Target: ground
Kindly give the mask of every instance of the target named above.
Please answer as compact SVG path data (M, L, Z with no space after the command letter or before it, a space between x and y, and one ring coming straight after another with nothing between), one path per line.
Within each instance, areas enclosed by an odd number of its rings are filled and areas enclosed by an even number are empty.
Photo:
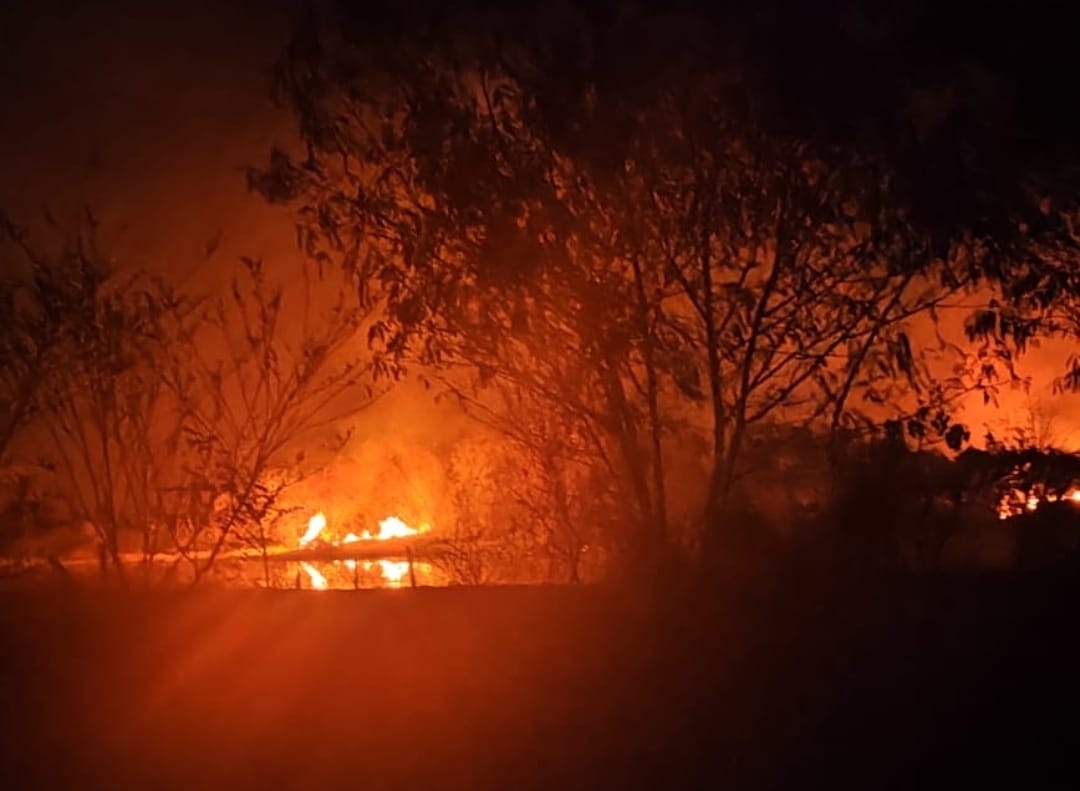
M861 596L840 588L808 594L787 582L746 590L620 591L597 588L515 588L332 592L89 593L85 590L7 591L0 595L4 788L313 788L702 787L773 788L974 787L1009 779L1036 788L1053 760L1068 755L1078 650L1072 626L1079 586L1068 576L1043 574L1037 578L974 578L866 583Z

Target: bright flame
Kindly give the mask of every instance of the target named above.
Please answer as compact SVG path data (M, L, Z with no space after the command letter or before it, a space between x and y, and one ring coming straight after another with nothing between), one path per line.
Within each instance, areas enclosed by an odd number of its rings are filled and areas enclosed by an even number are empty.
M350 532L338 541L329 541L333 546L340 546L360 541L375 540L386 540L406 538L424 533L431 529L429 524L421 524L419 529L412 528L397 516L391 516L379 521L379 533L373 534L366 529L359 535ZM400 587L410 569L409 561L380 560L375 562L362 560L362 566L365 571L370 571L377 565L381 575L389 587ZM307 531L300 539L299 546L303 547L316 539L326 528L328 522L324 513L319 512L309 519ZM301 562L301 566L309 577L312 589L325 591L329 586L327 578L308 562ZM357 561L353 559L344 559L343 564L350 570L357 569Z
M313 566L306 562L301 562L301 566L305 571L309 577L313 589L318 590L326 590L328 587L328 580Z
M364 540L386 540L410 537L427 531L431 527L423 524L419 530L411 527L396 516L391 516L379 521L379 532L373 535L366 529L360 537Z
M319 512L312 516L309 520L307 529L304 535L299 539L299 545L302 547L314 540L325 528L327 524L327 520L323 512Z

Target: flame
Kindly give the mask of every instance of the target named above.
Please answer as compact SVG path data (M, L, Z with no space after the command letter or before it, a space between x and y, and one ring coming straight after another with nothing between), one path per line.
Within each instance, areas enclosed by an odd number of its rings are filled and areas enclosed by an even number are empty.
M309 519L308 526L306 531L299 541L299 545L302 547L314 540L325 528L327 524L326 515L322 512L318 512Z
M328 587L328 581L316 568L309 563L305 562L301 562L301 566L307 574L310 580L312 588L316 590L326 590Z
M1053 492L1045 493L1044 497L1030 493L1026 495L1021 491L1016 490L1003 496L998 505L997 510L998 518L1003 521L1026 512L1036 512L1043 502L1055 503L1059 502L1080 505L1080 489L1071 489L1061 496Z
M367 530L363 531L361 538L365 540L386 540L409 537L425 532L431 528L428 524L421 525L420 529L415 529L406 524L403 520L395 516L391 516L379 521L379 532L373 535Z
M374 534L367 530L362 531L361 536L351 532L338 541L329 541L333 546L340 546L360 541L400 539L418 535L430 531L430 525L425 523L414 529L396 516L389 516L379 522L379 531ZM362 566L365 571L370 571L377 565L381 576L390 587L400 587L410 569L409 561L380 560L375 562L363 561ZM318 512L309 519L307 530L299 541L299 546L303 547L315 540L327 527L327 520L324 512ZM313 590L326 590L329 586L327 578L308 562L301 562L301 566L307 574ZM344 559L343 563L351 571L357 569L357 561L353 559Z

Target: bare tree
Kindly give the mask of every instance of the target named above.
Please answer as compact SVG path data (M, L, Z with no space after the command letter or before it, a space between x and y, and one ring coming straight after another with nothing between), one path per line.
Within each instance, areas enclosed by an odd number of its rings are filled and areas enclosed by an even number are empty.
M166 393L161 378L179 331L190 311L190 303L159 280L141 275L122 276L109 273L91 235L82 235L55 263L35 258L39 284L49 279L64 282L64 297L40 306L46 312L60 311L48 348L55 371L38 380L33 397L37 420L33 429L48 438L49 456L57 465L65 492L76 504L77 512L94 525L101 542L101 564L122 570L122 536L139 535L144 559L148 562L159 548L156 494L169 480L183 419Z
M203 336L187 346L189 354L178 361L166 379L186 415L183 442L188 452L189 493L205 493L198 519L177 520L174 537L178 550L191 563L195 583L211 570L222 551L231 546L256 546L262 551L267 580L266 551L273 538L269 530L286 512L281 500L286 489L312 471L306 452L316 436L370 405L378 395L372 359L357 353L355 341L367 314L342 290L311 319L306 303L299 331L291 334L283 288L269 284L259 261L246 259L242 273L232 281L229 299L218 300L204 315Z
M12 439L32 414L36 396L44 381L59 370L58 348L62 346L71 316L87 298L86 291L94 289L99 281L106 276L99 261L90 261L83 246L76 244L51 256L33 247L25 231L4 215L0 213L0 237L5 255L4 277L0 290L0 381L3 405L0 414L0 460L4 458Z

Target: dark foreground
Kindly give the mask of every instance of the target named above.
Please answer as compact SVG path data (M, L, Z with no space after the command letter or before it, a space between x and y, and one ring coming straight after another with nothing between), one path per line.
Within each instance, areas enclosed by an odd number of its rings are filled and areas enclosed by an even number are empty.
M870 788L1080 787L1080 773L1068 761L1080 731L1077 585L1066 575L1033 578L903 582L814 595L777 587L770 592L627 596L596 589L460 589L343 593L200 592L196 594L4 593L0 598L0 627L4 637L0 697L3 788L472 788L597 787Z

